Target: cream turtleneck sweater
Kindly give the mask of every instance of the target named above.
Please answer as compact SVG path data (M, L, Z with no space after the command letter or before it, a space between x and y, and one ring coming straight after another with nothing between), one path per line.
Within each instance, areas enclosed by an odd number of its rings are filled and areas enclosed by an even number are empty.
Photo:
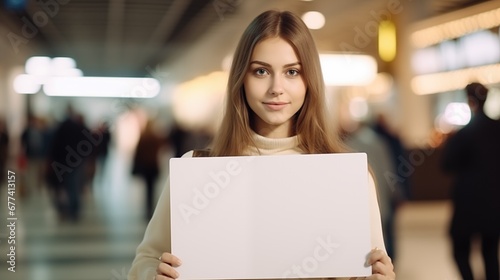
M258 134L253 134L253 140L256 146L254 147L249 147L245 154L252 155L274 155L297 154L301 154L303 153L299 147L298 137L294 136L285 138L269 138L262 136Z
M170 214L169 183L167 181L158 202L155 211L146 229L143 241L139 245L136 251L136 256L132 264L128 277L129 280L152 280L156 274L156 269L159 263L158 257L164 252L171 252L170 235ZM255 143L256 147L250 147L245 154L252 155L276 155L301 154L302 152L298 146L298 137L294 136L286 138L267 138L254 133L253 139ZM370 190L371 238L373 248L377 247L380 249L385 250L383 239L378 201L375 186L372 178L370 178L371 186ZM194 151L190 151L182 157L192 157Z

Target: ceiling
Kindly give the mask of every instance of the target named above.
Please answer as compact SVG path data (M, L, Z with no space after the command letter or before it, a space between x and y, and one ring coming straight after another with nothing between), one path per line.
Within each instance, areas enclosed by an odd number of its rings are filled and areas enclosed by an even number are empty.
M65 0L51 0L46 1L28 1L24 7L18 10L9 9L5 3L0 8L0 44L0 60L13 64L22 64L26 57L33 55L62 56L73 57L86 76L143 76L161 72L179 79L185 79L220 68L222 58L231 53L243 29L259 13L270 8L285 9L300 13L310 10L318 10L325 14L327 21L324 29L312 31L319 49L325 51L340 51L341 42L352 44L358 28L363 29L374 18L372 14L386 10L391 3L398 3L403 9L410 0L317 0L313 1L285 0L252 1L247 0ZM412 10L416 7L420 10L413 20L421 19L472 5L484 1L478 0L425 0L416 5L414 0ZM376 49L375 42L369 42L361 51L375 55ZM19 40L13 45L13 37ZM36 29L28 30L30 25Z

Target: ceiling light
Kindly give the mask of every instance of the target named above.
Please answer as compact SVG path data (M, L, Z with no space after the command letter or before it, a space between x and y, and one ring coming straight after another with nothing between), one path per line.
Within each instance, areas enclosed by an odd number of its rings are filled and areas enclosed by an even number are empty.
M73 74L77 73L71 70L76 68L76 63L74 59L67 57L56 57L52 59L51 64L51 75L62 76L66 76L68 72Z
M320 54L320 58L321 66L326 86L364 86L370 84L375 78L377 74L377 63L373 56L357 54Z
M429 94L452 91L460 89L464 89L467 84L473 81L476 81L485 84L491 84L500 83L500 64L489 65L469 68L446 72L445 72L415 76L411 81L411 87L414 92L419 95Z
M21 74L17 76L16 76L13 83L13 87L15 91L16 92L22 94L33 94L37 93L40 89L41 87L41 83L40 85L39 80L35 75Z
M44 86L43 89L46 95L50 96L93 97L111 97L134 98L151 98L157 95L160 90L160 85L159 81L153 78L103 77L51 77Z
M393 22L388 20L380 21L379 27L378 38L378 49L380 58L384 61L389 62L395 59L396 53L396 28Z
M74 59L67 57L58 57L52 58L44 56L34 56L27 59L25 65L25 70L26 74L22 74L15 78L13 86L15 91L18 93L32 94L38 92L43 84L45 84L50 77L55 76L67 76L76 77L83 76L82 71L76 67L76 63Z
M309 29L321 29L325 24L325 18L323 14L319 12L315 11L310 11L302 15L302 19Z
M43 56L36 56L28 58L25 64L25 70L26 74L42 76L46 76L50 75L51 65L51 58Z
M411 41L414 46L418 48L422 48L436 44L442 41L453 39L479 30L492 28L500 25L500 8L491 10L466 17L421 29L411 34Z
M82 71L76 67L76 63L74 59L67 57L58 57L52 58L41 56L30 57L26 62L25 67L26 74L21 74L15 78L13 86L15 91L19 93L32 94L38 92L42 86L45 94L49 96L88 97L112 97L135 98L151 98L157 95L160 91L161 86L159 81L153 78L106 77L83 77Z

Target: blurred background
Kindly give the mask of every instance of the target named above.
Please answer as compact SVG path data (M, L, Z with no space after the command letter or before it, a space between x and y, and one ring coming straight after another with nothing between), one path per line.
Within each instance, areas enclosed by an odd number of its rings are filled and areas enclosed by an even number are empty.
M472 115L463 89L469 82L479 81L491 89L484 110L491 119L500 119L500 1L462 0L357 0L343 1L321 0L277 0L261 1L239 0L1 0L0 5L0 104L1 162L0 201L2 226L0 232L0 279L105 279L124 280L168 173L168 160L191 149L205 147L216 130L220 118L229 68L234 50L243 30L254 17L268 9L290 10L302 16L316 41L327 86L326 95L332 118L348 144L355 149L367 152L374 166L379 166L380 201L389 251L394 260L398 279L460 279L453 262L447 232L451 209L450 198L451 178L440 170L440 158L443 144L449 136L469 122ZM472 254L473 270L479 280L484 275L479 251L475 248ZM11 255L10 239L15 239L15 272L9 271ZM9 228L10 218L16 218L14 231ZM61 183L62 176L70 177L69 183ZM9 182L7 171L16 178Z

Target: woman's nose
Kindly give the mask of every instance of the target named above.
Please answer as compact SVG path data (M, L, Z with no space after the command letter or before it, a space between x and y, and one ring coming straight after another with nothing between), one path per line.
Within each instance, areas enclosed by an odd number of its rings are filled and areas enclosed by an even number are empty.
M272 79L270 88L269 92L273 95L279 95L283 94L283 84L282 77L279 75L275 75Z

